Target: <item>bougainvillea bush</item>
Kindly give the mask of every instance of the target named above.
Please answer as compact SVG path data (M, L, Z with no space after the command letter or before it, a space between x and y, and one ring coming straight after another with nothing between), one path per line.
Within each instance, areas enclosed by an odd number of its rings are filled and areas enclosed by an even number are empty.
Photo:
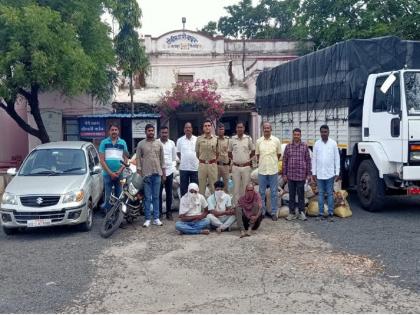
M221 100L221 96L216 92L217 88L217 83L213 80L207 80L203 79L192 82L181 81L174 85L173 89L165 92L158 105L160 113L162 117L168 119L178 110L185 106L190 106L193 111L203 112L206 118L217 121L224 113L224 105Z

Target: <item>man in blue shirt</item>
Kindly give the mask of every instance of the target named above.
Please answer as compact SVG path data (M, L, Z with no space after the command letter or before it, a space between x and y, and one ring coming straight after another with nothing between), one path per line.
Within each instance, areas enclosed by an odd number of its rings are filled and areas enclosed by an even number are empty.
M120 175L124 168L124 166L119 162L122 160L126 161L129 153L126 142L123 139L119 138L119 127L112 123L109 127L109 137L101 141L99 148L100 161L103 169L103 173L105 194L104 203L102 207L106 213L110 208L110 198L113 187L114 189L114 194L117 198L121 193Z

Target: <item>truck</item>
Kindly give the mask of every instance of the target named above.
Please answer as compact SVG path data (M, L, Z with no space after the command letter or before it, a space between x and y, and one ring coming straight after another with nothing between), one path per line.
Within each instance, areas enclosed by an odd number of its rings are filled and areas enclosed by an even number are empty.
M329 125L330 137L337 141L341 159L340 174L346 187L356 190L361 206L368 211L376 211L381 209L388 195L420 195L420 42L404 40L393 36L368 39L351 39L308 54L268 70L263 71L258 75L256 85L256 109L263 120L271 123L273 134L284 143L291 141L293 128L301 128L303 139L311 148L320 137L319 130L322 125Z

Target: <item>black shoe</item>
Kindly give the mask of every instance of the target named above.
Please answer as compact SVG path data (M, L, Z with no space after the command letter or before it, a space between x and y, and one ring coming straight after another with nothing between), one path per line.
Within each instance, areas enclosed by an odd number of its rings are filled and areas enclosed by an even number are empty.
M333 215L334 214L330 214L328 217L328 222L334 222L335 221Z
M271 215L272 222L273 221L278 221L278 218L276 214L275 214Z
M166 219L170 221L173 221L173 218L172 213L167 213L166 215Z
M323 215L319 215L316 217L316 221L321 221L325 220L325 217Z

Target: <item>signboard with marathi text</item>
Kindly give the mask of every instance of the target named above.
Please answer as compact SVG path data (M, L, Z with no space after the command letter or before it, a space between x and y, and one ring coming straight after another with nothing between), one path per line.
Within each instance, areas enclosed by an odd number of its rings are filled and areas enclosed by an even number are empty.
M103 118L79 118L79 133L81 138L87 138L91 139L96 138L104 138L106 135L106 128L105 119Z
M211 52L213 49L213 41L206 37L198 34L186 32L173 32L162 37L158 39L157 44L157 49L160 51L171 51L175 53L198 53Z
M133 138L146 138L145 126L148 124L152 124L154 126L155 130L155 137L157 137L157 120L155 119L133 119L132 122L132 134Z

